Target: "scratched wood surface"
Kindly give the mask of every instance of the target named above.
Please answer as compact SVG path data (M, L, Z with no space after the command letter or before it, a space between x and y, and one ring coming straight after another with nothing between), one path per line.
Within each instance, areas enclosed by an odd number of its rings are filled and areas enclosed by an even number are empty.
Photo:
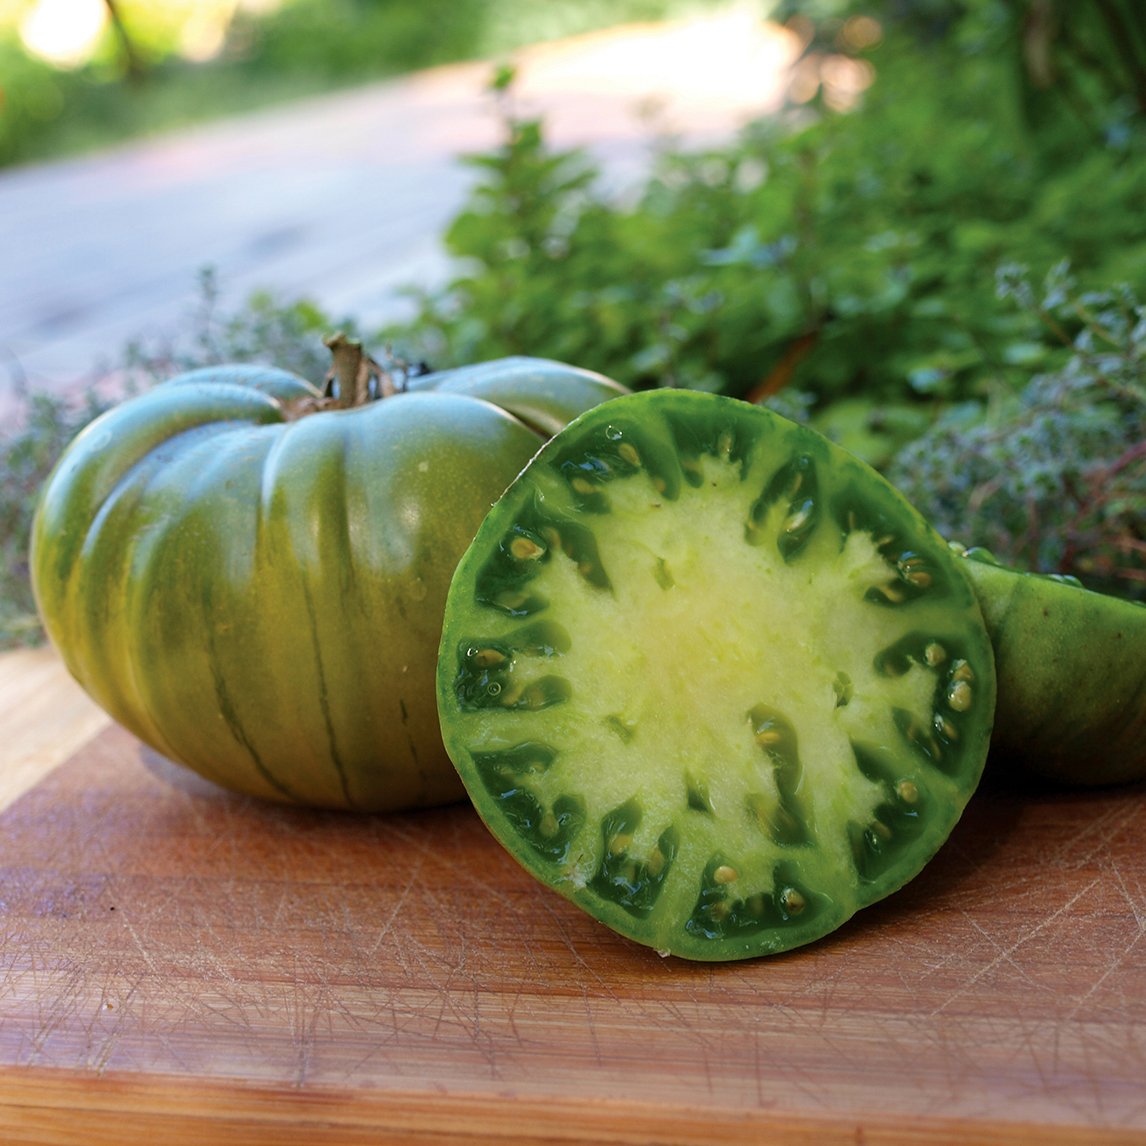
M0 1140L31 1143L124 1142L124 1135L163 1133L164 1142L328 1142L545 1141L814 1142L1146 1142L1146 787L1086 795L1021 794L994 783L979 793L947 846L914 884L822 943L775 959L706 966L663 958L616 937L519 871L465 806L396 816L358 817L279 808L222 792L155 755L110 725L14 796L0 812Z

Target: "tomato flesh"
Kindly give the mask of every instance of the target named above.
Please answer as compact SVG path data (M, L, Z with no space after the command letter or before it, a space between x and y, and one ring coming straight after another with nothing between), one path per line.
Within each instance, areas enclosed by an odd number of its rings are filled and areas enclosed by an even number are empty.
M974 594L944 543L881 477L825 439L757 407L701 393L660 391L624 397L581 417L544 447L493 509L458 568L447 600L437 692L445 742L474 803L494 833L532 873L626 936L664 951L698 959L730 959L781 951L820 937L915 875L951 831L981 774L994 706L993 658Z

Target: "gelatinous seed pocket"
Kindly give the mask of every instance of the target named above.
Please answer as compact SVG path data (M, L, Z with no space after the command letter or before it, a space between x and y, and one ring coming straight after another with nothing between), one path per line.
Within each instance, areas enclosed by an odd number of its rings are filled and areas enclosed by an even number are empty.
M797 555L812 536L818 524L821 503L818 494L818 483L815 464L810 456L802 453L785 463L772 475L760 497L754 502L746 528L746 539L752 544L772 542L786 561ZM774 511L779 508L778 525Z
M742 958L785 950L818 938L913 877L948 835L980 777L994 708L993 660L976 599L946 545L879 475L813 432L752 405L691 391L658 391L619 398L583 416L546 445L493 508L455 574L447 602L439 664L439 707L445 743L482 817L497 837L535 876L625 936L662 951L705 960Z

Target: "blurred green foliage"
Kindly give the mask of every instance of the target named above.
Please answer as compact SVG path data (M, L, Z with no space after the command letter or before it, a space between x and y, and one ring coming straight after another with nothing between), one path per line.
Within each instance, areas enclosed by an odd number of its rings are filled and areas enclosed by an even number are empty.
M35 394L28 397L26 418L18 428L0 433L0 459L5 477L0 504L0 649L40 642L42 634L29 579L28 542L35 505L40 488L65 446L88 423L111 405L110 400L89 393L79 405L54 395Z
M664 152L650 179L623 203L599 188L598 172L585 155L550 149L541 123L514 116L511 89L503 98L504 142L495 152L472 157L480 182L444 237L462 271L443 289L421 295L416 321L387 333L407 350L445 365L508 353L539 353L583 363L638 387L675 384L760 399L791 385L813 394L818 410L851 396L903 408L895 424L908 434L939 404L988 397L997 387L1013 388L1063 352L1029 313L1000 310L994 299L994 269L1003 262L1022 263L1039 277L1065 257L1086 287L1123 282L1146 288L1146 251L1140 206L1146 202L1146 135L1133 123L1118 141L1096 140L1079 124L1061 121L1036 132L999 93L1007 56L967 53L944 42L925 49L887 38L871 55L878 77L855 112L837 113L813 104L755 126L730 146L705 153Z
M135 136L436 65L497 55L546 39L575 34L631 20L661 19L686 8L684 0L471 0L286 0L280 8L263 13L238 8L219 53L205 62L194 62L179 56L170 17L159 4L119 2L122 36L110 27L91 62L74 70L58 68L25 52L14 27L0 27L0 167L80 151ZM699 6L718 6L715 0L698 0Z

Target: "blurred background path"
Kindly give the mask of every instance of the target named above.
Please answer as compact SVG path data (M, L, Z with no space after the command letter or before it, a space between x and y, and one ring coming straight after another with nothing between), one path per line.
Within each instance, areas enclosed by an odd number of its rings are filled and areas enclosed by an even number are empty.
M489 149L499 138L496 104L488 91L492 62L453 66L289 105L81 158L0 171L0 425L12 414L20 388L71 389L118 363L129 339L159 339L185 321L197 303L199 271L214 268L227 307L239 303L258 287L286 298L309 297L335 316L353 315L369 325L402 313L397 287L437 282L447 268L437 237L462 201L473 175L457 160L461 154ZM632 178L647 159L659 132L693 145L716 139L780 106L797 48L790 33L735 8L714 16L656 25L633 25L530 48L516 55L515 107L524 114L543 114L552 145L589 147L611 181Z

